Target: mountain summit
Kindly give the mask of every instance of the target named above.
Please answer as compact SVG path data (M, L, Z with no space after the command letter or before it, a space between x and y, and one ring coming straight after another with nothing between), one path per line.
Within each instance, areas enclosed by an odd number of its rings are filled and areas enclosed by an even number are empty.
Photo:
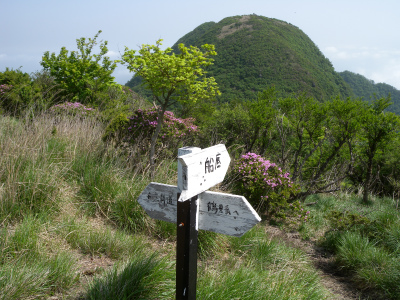
M217 23L208 22L201 25L177 41L173 48L177 49L178 43L183 43L187 46L193 45L199 47L204 44L214 44L218 54L215 58L214 65L208 68L209 76L214 76L222 93L221 101L227 101L237 98L254 98L258 92L267 89L270 85L275 85L276 89L282 96L294 93L298 94L304 92L321 101L340 94L344 97L352 95L351 89L333 68L331 63L321 52L308 36L295 26L283 21L256 15L245 15L226 18Z

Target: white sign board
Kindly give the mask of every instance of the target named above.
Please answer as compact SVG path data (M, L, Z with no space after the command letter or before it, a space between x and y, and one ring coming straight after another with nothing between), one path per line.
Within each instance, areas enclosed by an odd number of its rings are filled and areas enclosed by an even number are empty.
M207 191L199 194L199 205L198 228L200 229L239 237L249 230L262 220L246 199L242 196ZM150 217L160 220L176 223L177 217L177 197L178 189L176 186L157 183L150 183L140 195L138 201Z
M209 189L219 183L222 182L228 169L230 162L230 157L224 144L220 144L202 150L200 151L184 155L178 156L178 159L182 166L182 180L178 182L178 189L182 192L179 201L184 201Z
M257 213L249 203L243 196L220 193L207 191L200 194L199 196L200 200L199 217L198 216L199 224L199 229L221 233L226 235L240 237L258 223L262 220Z

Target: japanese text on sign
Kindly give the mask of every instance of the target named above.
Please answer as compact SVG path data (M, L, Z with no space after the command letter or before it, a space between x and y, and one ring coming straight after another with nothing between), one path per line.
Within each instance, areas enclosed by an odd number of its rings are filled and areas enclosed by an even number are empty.
M207 208L208 212L214 212L215 214L219 213L220 214L231 215L231 211L230 210L229 205L218 204L213 201L214 202L208 202L207 204ZM236 211L233 211L234 215L238 215L240 214Z
M216 169L221 167L221 161L220 157L221 155L222 154L218 153L215 158L215 161L214 158L208 158L207 156L205 163L205 174L210 173L215 171Z
M166 207L169 205L173 205L173 197L172 193L165 195L164 193L158 194L154 192L154 193L149 192L147 196L148 199L154 202L158 202L161 208L162 207Z

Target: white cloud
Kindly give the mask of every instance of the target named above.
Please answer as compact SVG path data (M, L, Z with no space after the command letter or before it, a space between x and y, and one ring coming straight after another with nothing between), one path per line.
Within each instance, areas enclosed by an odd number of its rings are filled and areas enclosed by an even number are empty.
M396 59L391 59L387 64L383 65L382 65L380 69L375 70L367 75L368 76L373 80L376 82L381 82L389 84L395 87L400 90L400 58Z
M327 46L329 47L325 47L325 52L330 53L337 53L338 51L338 49L337 48L332 46Z
M126 83L133 77L133 73L130 72L126 67L122 66L118 66L115 70L113 74L113 75L118 83L123 85Z
M389 84L400 90L400 51L396 49L388 50L375 47L363 47L345 46L341 47L333 46L324 47L324 52L328 59L330 60L337 71L342 71L346 70L360 74L377 82L381 82Z
M387 58L391 57L395 55L399 55L399 51L396 50L390 51L377 48L365 47L359 47L347 46L339 48L333 46L325 47L324 51L330 58L345 59L363 59L372 58L374 59Z
M107 52L106 55L107 56L111 58L112 59L116 59L121 57L121 54L118 52L110 50L110 51Z

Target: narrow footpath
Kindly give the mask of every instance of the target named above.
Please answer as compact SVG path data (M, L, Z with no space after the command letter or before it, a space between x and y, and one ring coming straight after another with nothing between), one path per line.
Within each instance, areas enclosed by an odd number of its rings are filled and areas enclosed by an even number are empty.
M298 233L288 233L283 231L278 228L271 226L267 226L266 231L271 237L276 238L284 242L289 246L303 250L308 256L319 273L321 278L321 282L324 286L332 295L332 300L370 300L377 299L370 295L363 294L352 285L351 278L340 273L338 269L334 265L334 259L333 255L328 253L322 248L317 246L315 242L302 240Z

